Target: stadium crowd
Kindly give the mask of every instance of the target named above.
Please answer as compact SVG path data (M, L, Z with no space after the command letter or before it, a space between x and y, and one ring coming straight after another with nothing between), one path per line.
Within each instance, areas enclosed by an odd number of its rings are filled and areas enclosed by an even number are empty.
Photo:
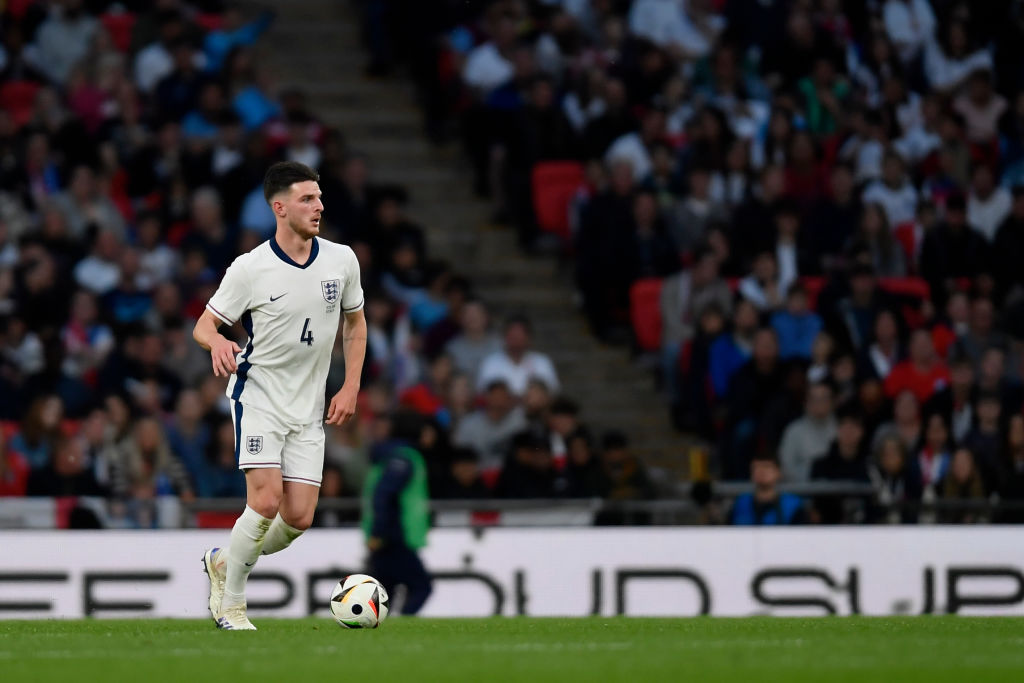
M370 0L367 21L374 73L408 60L421 93L427 130L438 139L458 132L474 165L477 192L493 200L496 220L516 227L525 250L542 247L558 233L594 334L614 343L631 330L636 349L658 356L659 376L678 428L712 444L712 469L719 478L804 482L838 480L870 483L878 501L1024 500L1024 354L1024 271L1019 267L1024 230L1024 4L1018 1L910 0L498 0L487 3L443 2L419 13L400 0ZM814 504L809 518L827 521L889 521L892 515L861 505L842 509ZM759 519L779 501L774 493L757 494ZM951 512L945 521L982 521L983 515Z
M256 43L275 18L273 12L221 2L95 2L7 2L0 24L0 496L108 496L110 524L151 526L159 499L245 496L223 379L212 376L209 357L191 339L191 329L233 258L272 236L276 222L262 196L263 173L274 160L295 160L319 169L326 213L322 236L352 245L360 259L369 337L358 419L329 431L322 496L358 496L374 448L388 440L395 415L420 417L419 447L429 461L432 496L462 498L650 495L650 487L623 434L609 432L596 444L572 401L559 395L558 373L548 357L531 349L529 319L509 315L499 327L468 281L429 254L427 231L406 215L407 189L372 181L370 160L345 145L344 132L321 124L300 90L278 90ZM333 395L344 379L340 334L327 390ZM317 523L346 521L328 512ZM229 331L244 346L244 331Z

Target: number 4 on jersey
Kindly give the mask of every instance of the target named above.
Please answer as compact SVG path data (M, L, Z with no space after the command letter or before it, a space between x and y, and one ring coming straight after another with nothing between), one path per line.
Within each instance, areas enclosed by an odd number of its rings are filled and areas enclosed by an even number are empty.
M306 318L300 338L300 342L305 342L309 346L313 345L314 339L312 333L312 331L308 329L310 321L310 318Z

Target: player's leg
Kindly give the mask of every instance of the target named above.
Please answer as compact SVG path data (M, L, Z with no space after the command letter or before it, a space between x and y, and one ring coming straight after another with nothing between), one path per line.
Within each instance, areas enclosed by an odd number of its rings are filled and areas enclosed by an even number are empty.
M262 552L266 555L278 552L286 548L306 530L311 526L317 503L323 468L325 437L323 423L317 422L308 425L286 437L282 453L283 498L279 511L267 533Z
M210 610L215 621L221 628L253 629L245 615L245 583L262 549L265 537L282 499L283 491L280 466L285 431L270 416L254 410L246 410L240 403L233 403L237 457L246 477L247 495L246 508L233 527L228 548L208 550L203 560L211 581L210 598Z
M400 562L402 573L401 583L406 586L406 594L401 614L406 615L414 615L418 613L432 592L432 579L415 551L404 546L399 551Z
M279 511L268 531L263 545L262 554L267 555L273 554L286 548L306 530L311 526L319 494L319 486L286 480L283 483L283 496Z

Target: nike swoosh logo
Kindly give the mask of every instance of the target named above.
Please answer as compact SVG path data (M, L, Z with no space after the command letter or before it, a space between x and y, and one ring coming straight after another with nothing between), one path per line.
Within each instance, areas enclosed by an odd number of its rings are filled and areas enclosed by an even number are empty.
M270 297L270 302L274 302L274 301L278 300L287 294L287 293L274 297Z
M243 563L243 564L248 567L250 567L254 566L255 562L250 563L246 562Z

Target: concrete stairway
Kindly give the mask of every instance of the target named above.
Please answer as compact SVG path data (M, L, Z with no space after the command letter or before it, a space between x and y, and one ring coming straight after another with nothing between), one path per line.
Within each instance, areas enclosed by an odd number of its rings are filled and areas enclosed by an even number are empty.
M406 184L411 194L410 214L427 230L430 253L451 263L457 270L470 277L482 297L492 305L498 314L525 311L534 322L536 346L553 357L567 393L582 405L584 419L598 432L615 427L628 433L636 451L652 465L662 468L672 477L686 477L685 440L672 431L663 398L655 393L650 373L635 367L626 350L603 346L590 335L574 303L570 278L552 259L524 258L516 247L514 233L488 225L489 206L473 197L469 172L456 146L439 149L429 145L424 135L411 84L398 76L382 82L365 78L362 70L366 60L360 41L356 15L349 3L336 0L290 0L282 10L269 36L261 42L262 60L271 66L278 86L297 86L309 93L312 109L327 123L341 127L349 147L369 154L373 180Z

